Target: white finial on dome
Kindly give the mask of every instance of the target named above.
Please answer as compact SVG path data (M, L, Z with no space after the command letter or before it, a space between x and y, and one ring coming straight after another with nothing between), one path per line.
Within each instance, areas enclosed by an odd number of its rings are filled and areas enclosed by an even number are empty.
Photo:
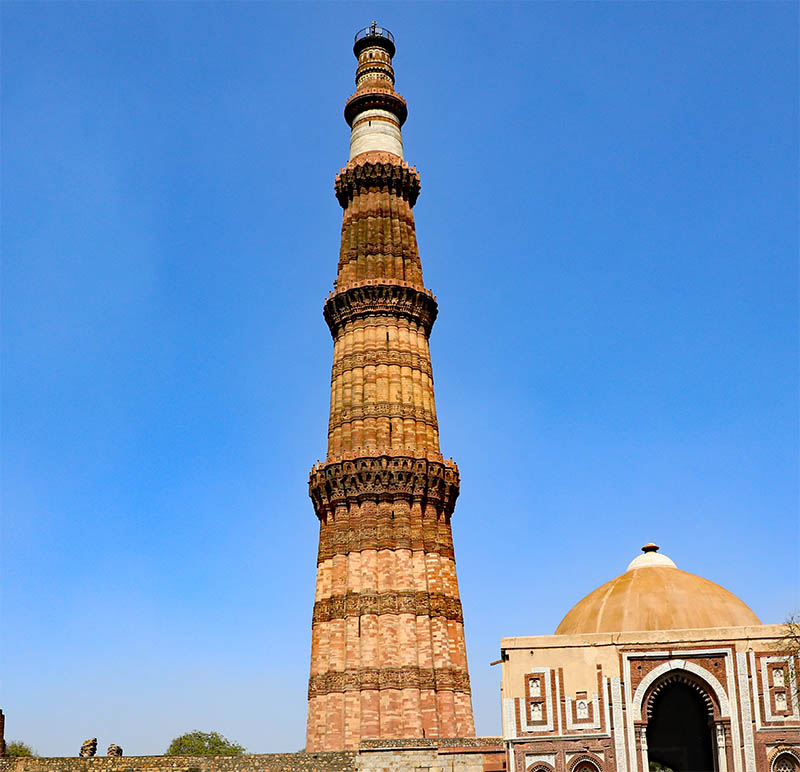
M676 564L667 556L658 553L659 546L651 542L641 547L643 554L635 558L627 567L627 571L644 568L653 567L664 567L677 568Z

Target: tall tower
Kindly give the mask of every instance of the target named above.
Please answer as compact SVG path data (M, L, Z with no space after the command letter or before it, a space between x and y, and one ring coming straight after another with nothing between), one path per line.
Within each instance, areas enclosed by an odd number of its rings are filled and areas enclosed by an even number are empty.
M420 190L419 173L404 162L401 129L407 115L406 101L394 91L394 36L374 23L355 35L356 91L346 102L344 116L351 129L349 162L335 178L335 194L344 211L337 279L323 309L334 343L327 459L312 469L308 485L320 528L309 687L307 751L355 748L361 739L475 736L462 619L450 522L459 489L458 468L440 454L428 338L437 314L436 297L424 286L412 211Z

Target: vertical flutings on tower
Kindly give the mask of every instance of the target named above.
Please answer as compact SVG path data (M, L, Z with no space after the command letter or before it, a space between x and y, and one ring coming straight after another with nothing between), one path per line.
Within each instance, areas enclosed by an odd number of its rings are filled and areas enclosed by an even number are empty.
M307 751L355 748L363 738L473 737L474 727L463 628L450 522L459 489L458 468L440 454L428 338L437 314L437 301L423 283L412 210L420 190L419 173L404 162L401 129L407 115L406 101L395 92L392 59L396 49L390 32L374 24L355 35L356 91L346 102L345 118L351 129L349 164L336 176L335 193L344 211L337 279L323 309L334 343L327 459L312 469L308 486L320 527L309 690Z

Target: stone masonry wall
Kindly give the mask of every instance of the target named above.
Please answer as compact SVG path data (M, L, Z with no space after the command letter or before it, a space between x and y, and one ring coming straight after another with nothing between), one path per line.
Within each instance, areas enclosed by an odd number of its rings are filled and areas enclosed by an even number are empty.
M355 752L326 752L322 753L248 754L237 756L190 757L180 756L129 756L117 757L99 756L88 758L74 757L0 758L0 772L355 772Z
M504 750L503 740L501 737L441 737L437 738L374 739L362 740L359 746L362 755L365 751L382 750L388 750L399 751L403 750L442 749L454 748L459 749L475 749L480 752L487 749L498 750Z
M358 763L358 772L422 772L484 772L483 756L479 754L470 754L456 753L441 755L435 750L421 749L404 751L363 751L359 754Z
M276 754L244 754L239 756L191 757L184 756L62 757L0 757L0 772L417 772L421 769L431 772L483 772L504 768L493 763L495 755L505 757L500 738L441 738L437 739L389 740L375 740L362 743L361 751L324 752Z

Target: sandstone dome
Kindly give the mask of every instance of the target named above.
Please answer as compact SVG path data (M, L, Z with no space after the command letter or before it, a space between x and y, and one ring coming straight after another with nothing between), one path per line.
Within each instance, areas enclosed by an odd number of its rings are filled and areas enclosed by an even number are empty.
M658 553L658 546L649 544L642 548L643 554L634 559L624 573L599 587L576 604L567 614L556 629L556 635L564 635L606 632L621 632L730 627L761 625L760 620L744 602L722 587L706 579L678 569L673 561L666 556Z

